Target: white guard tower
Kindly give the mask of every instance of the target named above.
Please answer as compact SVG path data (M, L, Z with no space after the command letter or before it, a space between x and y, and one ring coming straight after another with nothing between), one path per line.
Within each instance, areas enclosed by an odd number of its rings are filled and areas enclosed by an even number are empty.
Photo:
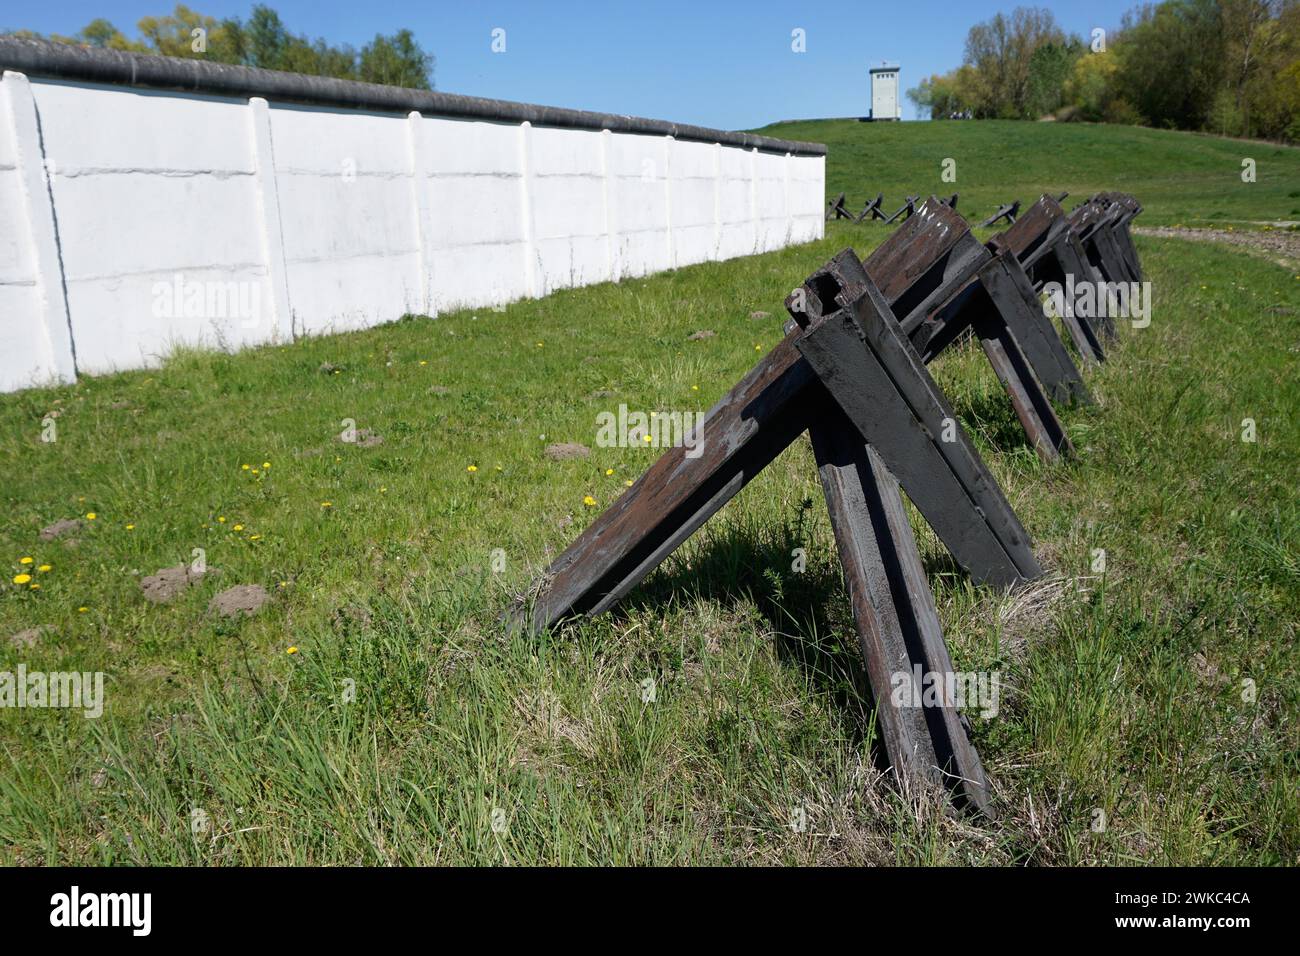
M901 120L901 111L899 95L899 64L885 62L869 69L871 80L871 121L891 120L896 121Z

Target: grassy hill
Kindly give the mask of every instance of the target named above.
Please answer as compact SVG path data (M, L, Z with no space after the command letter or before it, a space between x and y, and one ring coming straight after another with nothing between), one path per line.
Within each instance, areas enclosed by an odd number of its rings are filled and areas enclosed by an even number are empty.
M1044 122L974 121L863 123L847 120L777 123L754 132L828 144L827 190L830 197L846 190L854 212L879 191L884 191L888 210L898 209L907 194L961 195L959 209L976 222L1000 205L1018 199L1029 203L1045 192L1069 191L1073 201L1105 189L1132 192L1145 203L1143 225L1248 225L1259 222L1300 220L1300 149L1189 133L1124 126ZM947 157L956 160L956 183L941 181L942 163ZM1242 183L1242 159L1256 161L1256 182Z
M872 764L873 719L859 688L851 617L808 441L802 438L611 613L531 640L503 632L499 613L658 453L651 448L596 448L596 415L609 409L707 410L780 338L783 296L847 243L866 253L888 230L837 225L818 243L510 304L230 354L183 352L160 367L0 397L0 561L0 669L104 671L105 714L0 707L0 862L29 864L536 863L1296 864L1300 859L1296 729L1300 722L1300 414L1300 275L1239 251L1169 239L1137 240L1155 297L1150 328L1126 328L1106 364L1087 373L1098 406L1061 410L1079 459L1045 467L1029 447L981 351L958 347L931 368L1028 531L1049 574L1024 590L1003 595L953 574L934 535L913 515L955 667L1001 674L1000 712L971 723L1001 814L993 824L949 816L941 794L902 795ZM1189 222L1202 203L1219 224L1296 215L1297 152L1128 128L991 123L784 124L771 132L830 142L830 191L939 191L938 160L953 155L966 212L1049 189L1129 188L1148 205L1147 222ZM198 547L215 570L163 605L143 598L142 577L192 559ZM227 620L208 609L219 590L259 583L272 598L255 618ZM552 461L543 451L553 441L592 445L590 457ZM60 519L80 519L73 534L45 542L39 530ZM1236 178L1242 152L1259 159L1259 184ZM378 440L341 443L345 419ZM53 417L58 441L40 440Z

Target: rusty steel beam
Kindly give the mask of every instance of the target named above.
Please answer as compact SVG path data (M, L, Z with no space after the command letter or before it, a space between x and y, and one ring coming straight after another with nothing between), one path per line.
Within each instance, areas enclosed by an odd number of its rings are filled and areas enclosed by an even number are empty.
M996 257L975 238L964 219L949 206L931 198L912 220L878 247L863 264L869 276L876 281L914 347L927 363L969 330L976 333L1032 446L1046 462L1073 453L1073 446L1043 389L1059 386L1069 376L1054 360L1039 367L1048 355L1038 346L1039 324L1019 295L1006 295L996 280L1006 266L994 262Z
M806 405L800 398L814 376L788 335L706 414L691 440L701 453L691 458L685 445L669 449L553 562L540 583L530 607L520 606L512 616L513 623L536 633L573 614L600 613L618 601L807 428Z
M1095 267L1104 281L1111 282L1129 281L1126 267L1113 244L1105 241L1109 234L1105 227L1110 224L1111 217L1103 205L1089 200L1072 210L1068 217L1072 229L1082 246L1089 262Z
M980 224L981 227L989 227L995 224L1001 219L1006 218L1009 224L1013 224L1018 216L1021 204L1019 200L1014 201L1014 202L1000 206L994 214Z
M955 672L897 481L872 446L864 442L835 401L824 395L810 435L848 592L881 742L895 775L903 782L941 783L953 790L959 801L991 816L989 785L981 761L968 736L965 720L945 689L938 694L936 706L927 706L915 675L946 675ZM897 694L900 685L910 693Z
M1054 281L1065 285L1071 275L1075 282L1100 283L1101 275L1088 259L1067 215L1054 198L1044 195L1021 217L1007 229L991 238L989 243L1007 250L1019 260L1035 289ZM1090 322L1070 314L1061 317L1062 324L1082 361L1088 366L1105 360L1105 353L1098 331Z
M883 198L883 193L878 193L874 199L869 200L854 221L858 223L865 221L883 220L886 218L881 209Z
M903 216L905 220L911 218L915 211L915 203L919 200L920 196L908 196L905 200L904 205L892 215L885 219L885 224L891 224Z
M993 252L999 268L981 276L990 296L1005 303L1001 310L1014 332L1037 377L1054 400L1065 403L1095 404L1082 376L1045 311L1020 260L993 237L986 245Z
M846 199L845 193L841 192L833 201L829 202L825 218L826 221L837 220L841 218L852 219L852 217L845 205Z
M1143 273L1131 232L1131 221L1142 212L1142 205L1130 194L1114 192L1105 192L1097 195L1096 199L1101 202L1113 205L1117 211L1111 233L1124 256L1129 269L1130 275L1134 277L1134 281L1141 281Z
M958 563L977 581L1003 586L1014 585L1042 574L1026 533L972 445L885 299L851 249L842 252L800 287L805 310L790 309L803 332L794 343L865 440L873 446Z

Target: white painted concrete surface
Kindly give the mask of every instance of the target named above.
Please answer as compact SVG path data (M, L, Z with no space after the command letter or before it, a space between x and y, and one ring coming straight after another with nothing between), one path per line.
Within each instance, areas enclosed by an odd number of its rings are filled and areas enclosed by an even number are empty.
M657 135L411 114L385 113L34 78L7 70L0 81L0 391L157 363L177 344L232 348L370 326L403 316L498 304L551 291L780 248L823 236L824 156L775 153Z

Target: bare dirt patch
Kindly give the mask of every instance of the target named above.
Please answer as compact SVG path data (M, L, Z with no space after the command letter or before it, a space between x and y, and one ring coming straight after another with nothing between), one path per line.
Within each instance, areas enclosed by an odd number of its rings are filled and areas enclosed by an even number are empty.
M83 521L79 519L61 519L41 530L39 536L41 541L53 541L83 527Z
M590 449L586 446L579 443L567 442L547 445L545 449L546 456L552 460L557 461L579 459L584 459L590 456Z
M34 647L41 639L44 634L54 632L54 628L49 625L41 625L12 634L7 641L12 647L20 649L28 649Z
M259 585L238 585L219 593L210 601L209 610L226 617L251 616L257 613L269 599L268 593Z
M1233 230L1161 227L1136 227L1135 232L1140 235L1167 238L1177 238L1215 242L1236 246L1265 257L1278 264L1291 269L1300 269L1300 232L1288 230Z
M161 604L168 603L185 591L190 586L198 582L209 572L205 571L195 571L190 565L182 563L172 567L161 569L153 575L148 576L141 580L140 585L144 597L152 603Z
M687 337L689 341L700 341L715 338L718 334L712 330L700 330L693 333Z

